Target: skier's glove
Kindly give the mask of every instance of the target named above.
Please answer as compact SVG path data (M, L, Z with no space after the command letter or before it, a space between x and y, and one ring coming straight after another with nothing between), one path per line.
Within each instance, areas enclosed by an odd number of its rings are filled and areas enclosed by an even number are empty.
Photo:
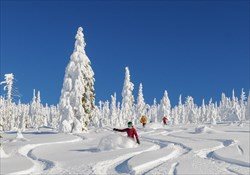
M137 143L140 144L140 142L141 141L137 140Z
M117 131L117 129L115 128L113 128L113 131Z

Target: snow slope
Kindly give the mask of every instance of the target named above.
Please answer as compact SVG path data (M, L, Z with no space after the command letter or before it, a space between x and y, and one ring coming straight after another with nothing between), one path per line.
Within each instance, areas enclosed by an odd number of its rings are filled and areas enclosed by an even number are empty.
M16 132L3 133L4 138L1 141L4 150L8 157L1 159L0 174L168 174L172 175L179 174L250 174L249 141L249 123L244 123L244 125L235 124L231 125L223 124L212 126L195 126L195 125L156 127L149 126L145 128L137 127L142 145L136 146L127 141L124 133L114 133L110 128L92 129L87 133L81 134L64 134L58 133L49 128L45 128L38 132L30 130L22 133L24 138L16 139Z

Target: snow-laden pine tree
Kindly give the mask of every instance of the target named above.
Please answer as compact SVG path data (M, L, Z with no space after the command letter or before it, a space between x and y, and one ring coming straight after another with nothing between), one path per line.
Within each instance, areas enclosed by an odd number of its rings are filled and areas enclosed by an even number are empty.
M250 120L250 92L249 90L248 96L246 108L246 112L245 116L247 116L245 118L247 119L245 120Z
M95 105L95 110L94 108L92 119L90 124L93 126L98 128L99 126L100 128L100 116L102 115L100 110L97 105L96 107Z
M154 98L153 105L151 105L149 109L149 113L150 117L149 115L150 121L151 122L158 122L157 118L158 112L158 107L157 103L156 98Z
M186 122L184 123L197 123L197 119L195 107L194 100L191 96L187 96L189 97L186 97L185 106L184 104L185 108L185 112L186 118L185 116Z
M138 120L139 121L141 116L144 115L146 115L146 105L144 101L143 92L143 88L142 83L140 83L139 88L137 100L136 109L136 117L135 124L138 124Z
M118 117L117 126L121 127L122 125L123 127L123 122L124 124L121 111L121 104L118 100L117 105L117 115Z
M240 102L238 106L239 110L238 114L239 112L239 117L241 121L244 121L246 118L246 102L247 98L243 88L242 87L240 98Z
M85 52L85 48L86 44L84 40L84 36L82 27L79 27L75 38L76 39L75 44L74 50L70 58L70 62L68 64L66 69L65 74L59 105L61 120L60 131L65 132L79 132L86 131L93 114L92 113L95 108L94 101L95 103L94 83L95 79L94 78L94 73L91 67L91 63Z
M178 107L177 106L173 108L171 112L172 114L171 113L173 123L171 124L178 125L180 120L179 118L180 116L178 114Z
M45 119L43 111L43 105L41 103L40 91L37 92L37 95L35 90L34 88L33 93L33 97L31 102L29 106L29 110L30 122L28 122L31 126L37 129L40 129L38 128L44 126L44 121Z
M44 126L45 117L44 116L43 109L43 105L41 104L41 100L40 91L37 92L36 101L36 110L35 114L36 113L34 121L35 122L35 126L38 130L38 128Z
M48 125L53 128L56 129L58 129L59 122L60 118L59 119L60 114L59 112L58 105L56 106L51 105L49 108L49 120Z
M171 113L171 105L168 95L168 93L165 89L164 94L164 95L160 103L159 110L158 118L159 116L160 118L160 122L162 118L162 117L166 116L170 121L171 117L170 115Z
M103 116L102 114L102 123L103 125L101 126L110 126L110 117L108 116L110 116L109 101L105 101L103 105L102 112Z
M111 99L110 110L110 122L111 126L119 126L119 122L117 110L116 103L116 93L113 94L115 95L111 95Z
M207 113L207 109L205 104L205 100L203 98L202 103L201 109L200 120L199 119L200 123L203 123L207 121L208 120Z
M124 124L128 122L128 121L132 121L134 117L133 118L134 113L133 115L134 102L134 98L132 92L133 94L134 85L130 80L130 74L129 69L127 66L125 69L125 78L122 93L122 99L121 110L121 114L123 121L121 121L123 125Z
M180 93L179 98L178 105L178 109L179 123L184 124L185 124L186 119L185 118L185 109L183 104L182 103L182 96Z
M13 91L12 93L13 85L14 77L13 73L9 73L11 74L5 74L5 81L0 82L0 86L1 84L5 84L4 89L6 92L7 90L7 95L6 99L11 102L12 100Z
M11 72L10 74L5 74L5 80L1 82L0 81L0 85L3 84L5 84L4 89L5 92L6 90L6 99L3 110L4 110L4 115L2 116L0 116L0 123L3 127L4 130L13 130L14 128L15 122L15 118L14 114L15 112L14 107L15 107L13 103L12 104L13 94L13 86L14 76Z
M19 125L18 127L20 131L25 131L25 130L27 127L27 123L29 116L28 117L29 109L29 105L21 104L20 105L20 114L19 121Z

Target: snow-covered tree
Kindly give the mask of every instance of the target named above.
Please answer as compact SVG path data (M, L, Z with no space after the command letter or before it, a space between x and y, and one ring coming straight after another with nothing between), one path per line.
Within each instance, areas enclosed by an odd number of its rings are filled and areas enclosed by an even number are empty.
M146 115L146 109L147 111L146 106L146 105L144 101L143 92L143 88L142 83L140 83L139 88L137 100L136 109L136 114L137 120L135 121L139 121L141 116L144 115Z
M250 92L249 90L248 96L246 108L246 112L245 116L247 116L245 118L247 119L245 120L250 120Z
M185 103L184 107L185 105L185 113L186 117L185 117L187 121L185 122L188 123L197 123L198 121L197 114L196 116L196 111L195 107L194 100L191 96L188 96L186 99Z
M105 101L103 105L102 112L103 116L102 114L102 122L103 126L110 126L111 122L110 117L108 116L110 116L109 101Z
M130 80L130 74L129 69L127 66L125 69L125 78L122 93L122 101L121 110L121 114L123 121L122 120L123 124L124 124L129 121L132 121L133 119L133 114L134 102L134 98L132 93L133 93L134 86L132 82Z
M117 112L116 99L116 93L113 94L115 95L111 95L111 99L110 110L110 122L111 126L119 126L119 121L118 117L119 117Z
M245 94L244 90L242 87L240 98L240 104L238 106L238 110L239 110L238 114L241 121L244 121L246 118L246 102L247 98Z
M178 108L179 122L179 123L184 124L185 124L186 120L186 117L184 105L182 103L182 95L179 96Z
M165 116L168 117L169 121L171 119L171 115L170 117L171 111L171 105L168 95L167 91L165 89L164 94L164 95L161 101L159 108L159 112L158 117L160 117L160 122L161 120L161 118Z
M89 123L92 117L95 107L94 103L95 99L94 86L94 73L91 67L91 63L85 52L85 48L86 44L84 40L83 30L80 26L75 37L76 40L74 50L70 58L70 61L66 69L65 74L63 86L60 99L59 106L61 118L61 124L60 130L63 132L79 132L86 131ZM81 127L78 127L80 123Z
M202 103L200 117L200 118L199 122L202 123L206 122L208 120L207 115L207 109L205 104L205 100L203 98Z
M12 130L14 129L15 121L15 117L14 112L15 114L14 105L12 102L13 96L13 86L14 76L11 72L10 74L5 74L5 81L0 82L0 86L1 84L5 84L4 89L5 90L7 95L6 98L6 102L5 100L3 108L4 112L4 115L0 116L0 124L3 125L4 130Z
M179 123L179 119L180 121L179 117L180 117L178 113L178 107L177 106L173 108L171 112L173 114L171 114L173 122L172 124L174 125L178 125Z
M29 107L30 122L29 123L31 126L37 129L40 129L38 128L44 126L44 120L45 120L43 108L44 108L42 104L41 103L40 91L37 92L37 95L35 90L34 88L33 93L33 97Z
M11 74L5 74L5 81L0 82L0 86L1 84L5 84L4 89L6 92L7 90L7 99L8 101L12 101L12 99L13 91L12 93L13 85L14 77L13 73L9 73Z

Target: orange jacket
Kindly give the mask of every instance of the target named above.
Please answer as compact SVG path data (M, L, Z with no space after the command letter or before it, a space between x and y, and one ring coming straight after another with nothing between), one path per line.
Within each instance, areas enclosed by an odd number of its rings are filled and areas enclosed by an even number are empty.
M146 116L142 116L140 120L141 123L147 123L147 117Z

